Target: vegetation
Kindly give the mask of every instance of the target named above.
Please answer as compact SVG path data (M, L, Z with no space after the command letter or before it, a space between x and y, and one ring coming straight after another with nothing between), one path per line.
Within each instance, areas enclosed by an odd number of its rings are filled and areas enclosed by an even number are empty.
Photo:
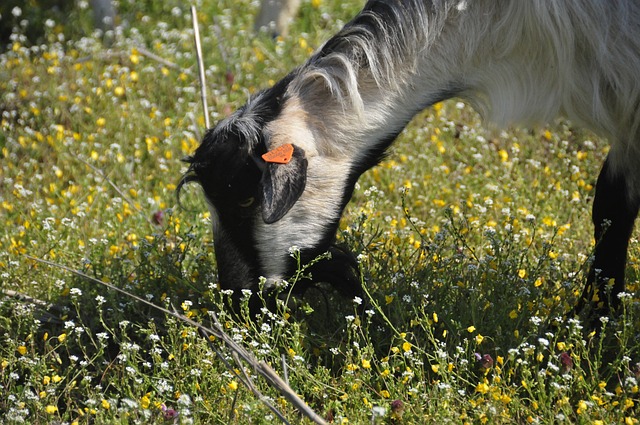
M637 423L639 362L638 244L631 242L627 287L620 316L597 319L599 334L586 319L567 315L581 291L593 245L590 206L595 179L607 151L607 142L564 121L536 129L487 130L470 107L454 101L438 104L418 115L398 140L383 163L363 176L343 219L338 238L358 255L367 296L346 301L327 289L310 290L304 299L282 303L251 321L246 314L232 315L227 293L218 289L209 216L197 186L187 187L179 209L174 192L184 166L179 160L195 150L204 127L189 10L184 1L142 2L123 0L118 5L118 26L106 48L99 33L91 33L91 15L86 1L77 1L66 24L45 13L30 14L44 33L37 42L28 41L23 31L33 25L17 25L0 57L0 283L0 423L274 423L276 415L244 386L231 352L215 337L204 338L195 327L69 271L37 261L41 259L69 267L209 326L212 311L232 338L278 372L307 404L329 422L343 424L481 423ZM243 104L249 94L270 85L305 58L362 6L358 1L306 0L288 38L275 40L251 30L258 3L245 0L197 1L212 117L216 121ZM308 423L279 392L248 368L254 386L292 423Z

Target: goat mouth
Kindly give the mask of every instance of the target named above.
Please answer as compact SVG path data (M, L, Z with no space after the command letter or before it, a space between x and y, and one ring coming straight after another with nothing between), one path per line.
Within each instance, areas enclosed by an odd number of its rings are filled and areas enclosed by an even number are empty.
M323 254L319 255L309 252L300 254L301 258L302 269L295 270L297 265L295 259L291 263L291 273L293 286L287 292L304 297L305 293L311 288L328 287L344 298L352 299L363 294L361 275L359 265L354 255L344 246L332 244Z
M258 278L252 290L235 289L231 297L233 310L239 314L247 306L250 316L255 318L265 308L272 312L276 311L276 299L287 299L291 294L298 298L304 298L308 290L314 288L323 291L333 291L340 297L347 299L352 299L363 296L362 280L359 265L355 257L345 246L331 245L324 255L317 256L301 253L302 270L297 270L297 262L292 258L292 266L287 281L290 285L282 285L277 281L260 282Z

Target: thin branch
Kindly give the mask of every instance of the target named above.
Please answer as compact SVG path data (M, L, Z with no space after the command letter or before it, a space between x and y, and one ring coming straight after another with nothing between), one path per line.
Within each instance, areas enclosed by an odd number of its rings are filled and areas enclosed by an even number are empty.
M0 294L4 294L6 296L35 305L42 308L48 309L55 308L55 305L32 297L12 290L0 290Z
M151 52L142 46L136 45L134 47L140 54L169 68L185 72L189 71L184 69L180 66ZM125 58L129 56L129 53L125 51L117 51L109 50L105 52L102 52L96 55L97 59L102 60L110 60L113 58ZM74 63L84 63L93 60L94 56L90 55L78 58Z
M183 68L178 65L163 58L151 52L145 48L138 45L136 45L135 48L140 54L161 64L167 67L178 70L183 70Z
M37 262L61 269L120 293L150 307L182 321L196 328L207 335L212 335L221 340L232 352L234 359L243 373L247 376L239 360L246 362L272 386L274 387L304 415L317 424L326 425L326 421L314 412L278 375L270 366L263 361L259 361L254 356L225 333L221 324L213 311L209 313L216 327L207 327L183 315L150 302L110 283L99 280L82 272L60 264L27 255L25 257ZM288 423L277 409L269 403L265 396L261 393L248 381L238 378L242 383L250 390L273 412L285 423ZM233 370L226 362L228 369ZM215 350L219 357L223 357Z

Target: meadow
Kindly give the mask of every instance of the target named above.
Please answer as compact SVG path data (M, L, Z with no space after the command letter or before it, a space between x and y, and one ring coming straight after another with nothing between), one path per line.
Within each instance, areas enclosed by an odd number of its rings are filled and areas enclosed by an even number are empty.
M392 147L386 160L363 176L341 222L337 239L357 255L366 294L350 301L324 287L309 290L303 299L291 299L284 292L275 312L266 310L251 321L246 310L233 315L228 293L219 289L209 216L197 184L186 186L177 205L175 188L186 167L180 160L195 151L204 130L189 4L176 0L162 2L119 0L117 30L105 35L93 32L88 1L78 1L63 21L44 13L35 18L18 8L10 10L11 16L38 20L18 26L0 54L0 423L207 423L269 424L281 421L267 403L291 423L312 423L249 366L241 371L232 352L216 336L204 336L188 319L210 327L213 313L231 339L273 368L322 419L335 424L526 424L530 423L637 424L640 370L640 317L637 231L631 243L621 315L599 318L599 334L585 317L568 315L582 290L594 244L590 212L596 178L608 149L606 141L563 120L532 128L490 129L470 107L453 99L419 113ZM273 38L251 30L259 2L246 0L197 0L212 123L241 106L250 94L275 83L360 10L361 1L305 0L287 38ZM169 315L98 283L108 283L182 316ZM36 42L25 37L30 25L38 25L43 34ZM250 381L265 397L257 397L245 384Z

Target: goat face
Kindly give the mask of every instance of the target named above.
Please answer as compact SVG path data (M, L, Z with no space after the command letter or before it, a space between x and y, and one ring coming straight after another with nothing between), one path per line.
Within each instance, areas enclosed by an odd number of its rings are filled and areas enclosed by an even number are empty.
M326 252L330 253L330 258L316 262L308 271L313 282L327 282L349 297L360 293L360 284L356 263L351 253L332 245L341 212L351 193L345 193L345 182L340 180L343 173L337 172L334 179L327 178L327 171L340 166L315 152L311 134L303 121L297 122L295 113L282 113L287 107L278 94L278 86L258 95L245 106L207 132L195 154L186 160L191 166L179 185L194 181L202 186L211 214L220 285L224 289L246 289L257 290L260 277L266 278L267 289L280 279L285 279L296 273L297 261L289 254L292 247L299 249L301 260L307 262ZM284 144L294 147L287 163L275 163L263 158L264 154ZM296 284L295 292L302 292L308 285Z

